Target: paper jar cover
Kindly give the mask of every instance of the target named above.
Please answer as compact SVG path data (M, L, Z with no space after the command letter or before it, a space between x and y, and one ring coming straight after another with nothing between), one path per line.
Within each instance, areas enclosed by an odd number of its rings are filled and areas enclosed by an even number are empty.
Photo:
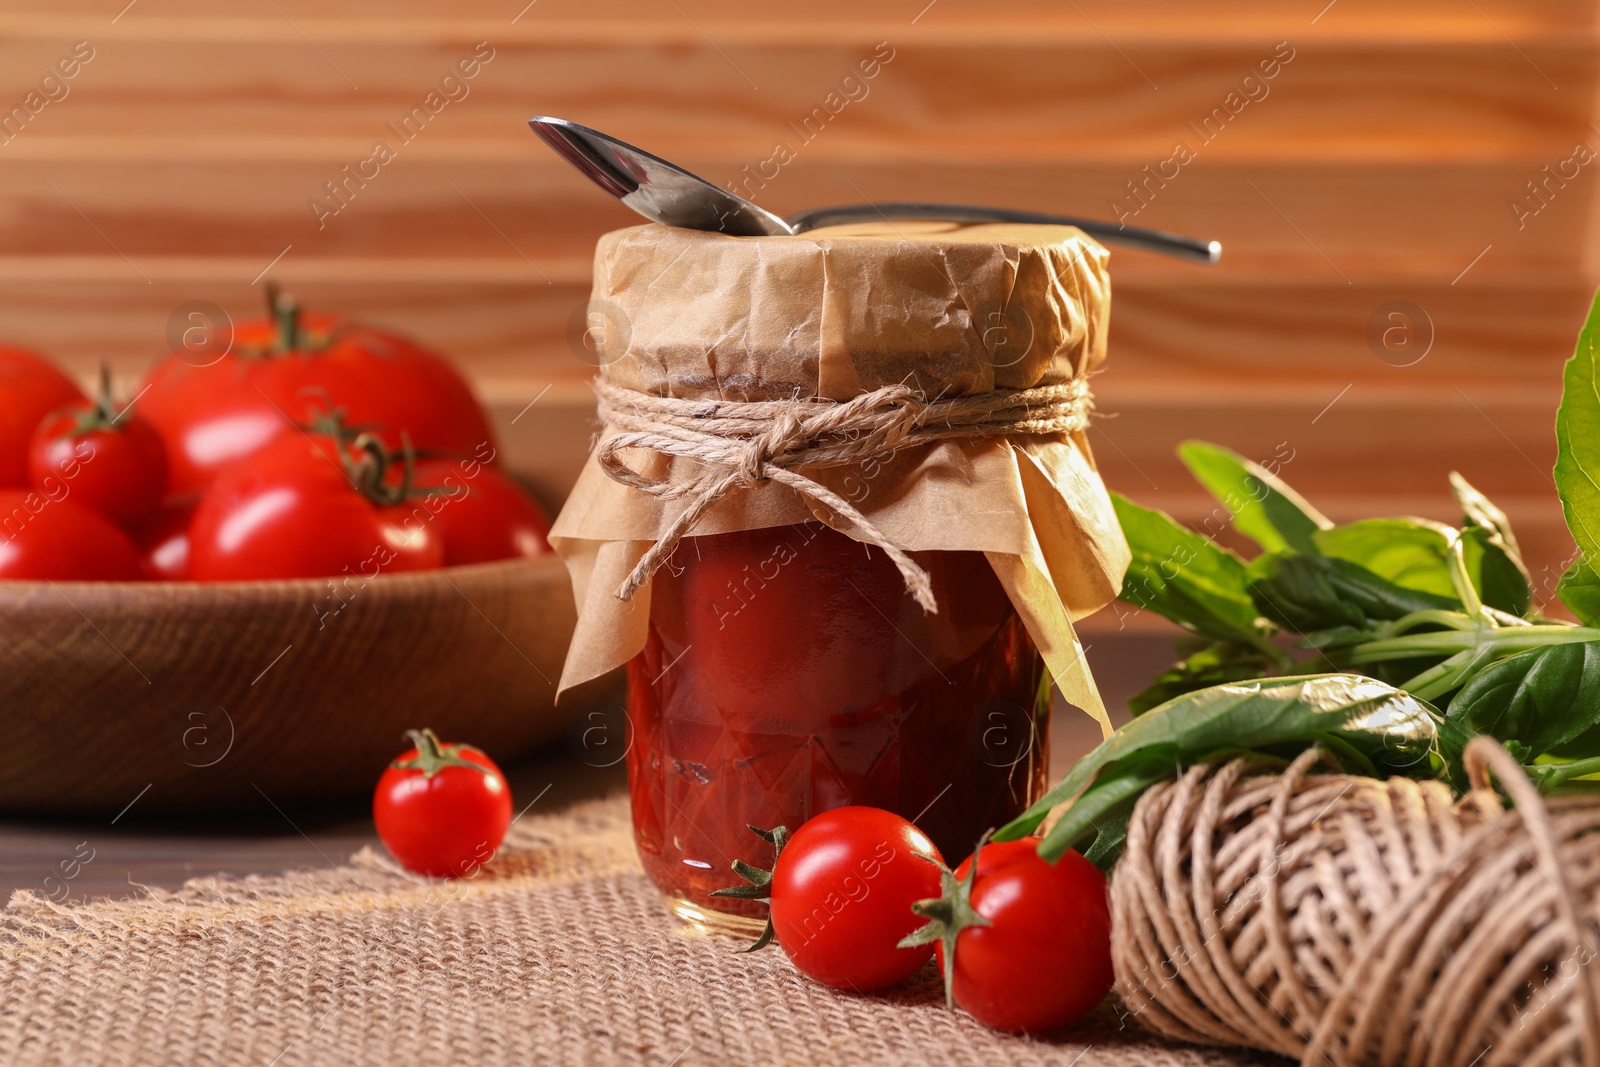
M649 224L608 233L598 242L591 305L603 379L645 393L691 399L769 400L804 396L843 400L898 382L944 396L1057 384L1083 378L1105 361L1109 292L1106 250L1077 229L1051 226L886 223L821 229L793 237L735 237ZM1083 433L937 443L909 448L870 468L805 470L804 474L844 495L897 546L906 550L984 551L1067 699L1110 728L1072 624L1114 599L1130 558ZM551 542L570 568L580 616L561 680L563 690L620 666L644 647L650 608L648 583L627 603L614 593L646 549L665 532L687 501L660 499L610 479L592 454L552 531ZM719 499L692 532L692 536L821 520L854 537L854 529L784 486L769 482ZM696 460L633 450L628 465L652 478L689 479L702 470Z

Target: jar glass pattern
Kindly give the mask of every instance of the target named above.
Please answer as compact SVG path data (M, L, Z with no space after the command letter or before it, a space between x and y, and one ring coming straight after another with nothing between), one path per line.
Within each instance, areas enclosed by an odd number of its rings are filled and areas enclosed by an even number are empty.
M629 665L629 783L637 845L646 871L681 918L717 928L759 928L765 905L708 895L736 881L729 868L734 858L770 868L772 849L748 828L796 827L820 811L851 804L885 808L915 821L949 858L966 856L984 831L1008 821L1038 797L1046 781L1050 692L1047 674L1024 626L982 552L928 552L914 557L931 575L940 611L923 613L885 553L814 522L690 538L655 576L646 647Z

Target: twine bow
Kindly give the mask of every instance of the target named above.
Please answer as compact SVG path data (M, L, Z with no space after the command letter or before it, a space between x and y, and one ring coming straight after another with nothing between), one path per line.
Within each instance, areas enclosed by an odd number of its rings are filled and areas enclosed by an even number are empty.
M802 472L885 461L902 449L939 441L1082 431L1087 425L1092 402L1086 383L1080 380L1022 390L1003 390L951 398L930 398L906 385L888 386L843 402L814 398L762 401L689 400L645 394L601 380L596 384L601 419L613 432L598 449L597 461L610 478L663 500L689 497L689 504L642 557L615 593L620 600L629 600L717 501L733 488L749 489L769 481L784 485L849 522L864 540L882 549L896 565L914 599L928 613L938 611L928 573L844 497ZM626 464L619 454L633 448L696 460L704 470L684 480L651 479Z

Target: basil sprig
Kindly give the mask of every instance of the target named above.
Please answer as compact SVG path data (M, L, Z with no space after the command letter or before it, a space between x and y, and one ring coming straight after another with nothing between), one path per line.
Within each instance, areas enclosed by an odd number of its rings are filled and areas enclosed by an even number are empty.
M1581 626L1538 616L1517 538L1504 512L1456 472L1449 484L1464 516L1459 527L1407 516L1335 524L1268 469L1216 444L1187 442L1178 456L1221 505L1214 513L1261 550L1247 559L1157 511L1112 494L1133 554L1121 600L1158 613L1187 629L1186 656L1129 701L1136 718L1078 763L1057 787L995 836L1002 841L1036 831L1054 807L1073 801L1039 846L1049 859L1077 846L1106 869L1115 861L1132 807L1146 788L1198 762L1239 753L1284 760L1316 744L1351 773L1437 777L1465 789L1461 757L1467 741L1483 733L1501 740L1544 791L1600 774L1600 299L1598 295L1566 370L1556 423L1559 449L1554 478L1578 552L1556 591Z
M1128 814L1144 789L1200 761L1247 754L1286 760L1311 744L1322 744L1346 771L1376 775L1434 776L1442 767L1439 714L1425 702L1368 677L1340 674L1277 678L1215 686L1180 697L1134 720L1077 763L1062 781L1027 812L994 835L1000 841L1031 834L1056 805L1077 798L1040 844L1040 853L1050 860L1075 847L1107 868L1120 852Z

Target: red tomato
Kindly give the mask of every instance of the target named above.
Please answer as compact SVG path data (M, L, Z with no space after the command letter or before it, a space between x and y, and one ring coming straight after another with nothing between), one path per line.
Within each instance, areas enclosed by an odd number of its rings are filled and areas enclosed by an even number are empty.
M138 553L125 534L100 515L66 498L52 499L32 490L0 489L0 579L79 581L83 580L130 581L143 577Z
M308 396L324 396L346 411L351 425L374 429L391 449L400 448L400 431L407 430L416 448L468 456L481 446L494 447L494 435L469 386L447 359L400 336L344 322L330 315L299 315L297 311L277 318L242 322L236 327L231 351L213 363L198 367L176 356L164 357L152 370L140 409L162 434L168 452L172 491L181 492L205 486L223 467L268 445L286 424L305 419Z
M409 871L434 877L466 877L489 860L502 841L511 821L511 791L497 765L476 748L461 744L442 744L430 729L407 731L415 746L389 765L378 782L373 799L373 815L377 833L388 851Z
M53 409L84 399L82 392L73 380L42 356L20 348L0 346L0 486L23 487L28 485L28 443L41 420Z
M141 554L146 575L152 580L179 581L188 579L189 533L197 502L191 498L170 498L162 503L153 517L135 533L135 544Z
M418 464L415 477L417 486L440 491L420 499L413 509L428 517L444 546L444 563L448 566L543 555L551 551L547 540L550 524L543 510L514 481L473 459L462 461L430 460Z
M411 505L391 500L384 467L373 467L349 446L339 447L332 436L293 429L283 432L272 444L234 465L217 478L201 498L190 527L189 578L200 581L214 581L348 576L363 580L389 573L437 568L443 559L440 539L425 525L412 520Z
M969 904L991 925L968 925L957 933L951 989L955 1001L985 1025L997 1029L1032 1033L1061 1028L1083 1017L1104 999L1113 982L1110 942L1111 925L1106 880L1098 869L1077 852L1069 851L1053 864L1037 855L1038 837L985 845L978 855L977 873L970 890ZM955 872L956 881L964 884L974 863L970 856ZM945 947L941 941L937 954L943 968Z
M32 485L48 495L70 493L74 499L126 529L137 525L153 515L165 491L167 473L164 447L158 433L144 418L127 408L115 408L110 397L109 377L105 379L99 400L80 400L53 411L37 426L29 445L29 474Z
M877 808L850 806L830 810L808 820L787 840L777 858L770 885L771 918L777 942L801 972L830 987L861 992L882 988L904 979L922 967L931 956L931 946L900 948L896 943L925 922L910 910L915 901L940 894L942 858L930 839L905 818Z

